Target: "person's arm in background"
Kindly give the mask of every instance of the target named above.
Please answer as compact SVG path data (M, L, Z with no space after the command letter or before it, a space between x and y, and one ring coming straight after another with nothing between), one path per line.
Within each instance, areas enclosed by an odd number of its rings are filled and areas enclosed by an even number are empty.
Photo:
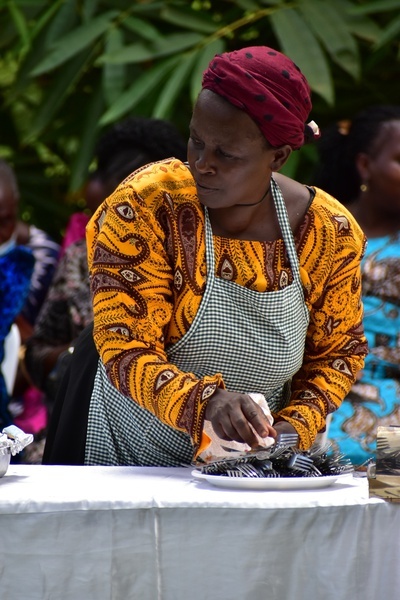
M37 318L50 286L58 263L59 258L60 246L45 232L33 225L29 225L19 222L17 228L17 239L32 251L35 261L34 271L31 280L28 296L20 314L21 322L25 322L24 325L28 324L33 327ZM21 332L21 336L24 335L24 328Z
M82 240L69 246L59 263L51 286L38 318L32 335L26 345L25 366L32 381L39 389L46 391L46 383L50 373L56 368L59 357L67 350L80 333L93 319L93 315L89 284L87 265L86 242Z

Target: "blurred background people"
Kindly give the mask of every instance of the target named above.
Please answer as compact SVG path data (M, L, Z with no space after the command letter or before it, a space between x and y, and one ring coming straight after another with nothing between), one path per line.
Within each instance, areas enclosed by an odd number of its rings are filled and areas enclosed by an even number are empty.
M0 159L0 431L5 427L11 424L13 420L9 408L11 390L7 386L3 371L5 367L5 343L16 318L20 313L26 301L30 287L35 264L35 259L30 249L17 244L18 201L19 195L17 182L13 170L9 164ZM17 362L17 354L14 361Z
M63 369L69 357L69 350L80 333L93 319L92 303L89 287L86 247L85 237L79 237L79 228L75 228L75 233L67 236L63 247L64 253L60 260L53 282L41 311L33 332L26 346L25 366L33 383L45 393L46 405L50 411ZM173 124L163 120L135 117L116 124L101 137L96 150L97 168L90 176L85 191L85 197L89 210L94 211L125 177L143 165L173 156L186 161L186 142ZM37 455L34 462L39 462L41 456ZM41 448L44 443L44 436L41 436ZM35 445L26 450L34 451ZM84 222L78 219L77 223Z
M400 425L400 106L379 106L370 107L357 114L351 122L344 121L323 132L319 145L320 161L318 170L314 179L316 185L326 190L345 204L356 218L368 239L367 249L362 263L362 281L364 312L364 327L369 346L369 354L366 359L364 368L350 393L337 411L333 413L328 438L352 459L355 464L360 464L375 456L377 426Z

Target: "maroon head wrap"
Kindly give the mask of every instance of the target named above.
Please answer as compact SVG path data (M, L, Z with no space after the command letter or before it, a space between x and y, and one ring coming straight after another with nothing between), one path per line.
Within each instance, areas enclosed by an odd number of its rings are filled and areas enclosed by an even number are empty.
M274 49L263 46L256 46L218 55L216 55L203 75L202 88L210 90L221 96L235 106L243 110L256 122L264 136L271 145L277 147L288 143L294 150L304 145L306 121L311 109L310 90L307 80L292 60Z

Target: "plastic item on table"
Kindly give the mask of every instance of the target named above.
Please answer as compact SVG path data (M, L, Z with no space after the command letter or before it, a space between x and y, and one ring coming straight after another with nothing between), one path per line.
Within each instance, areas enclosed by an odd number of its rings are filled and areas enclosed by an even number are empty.
M14 456L20 452L33 441L33 434L27 434L19 428L14 425L12 425L3 429L0 435L0 477L2 477L6 474L12 456Z

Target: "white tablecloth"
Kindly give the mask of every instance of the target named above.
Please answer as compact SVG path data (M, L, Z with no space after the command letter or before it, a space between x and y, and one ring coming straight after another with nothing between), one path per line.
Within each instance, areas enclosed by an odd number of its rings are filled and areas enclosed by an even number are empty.
M243 491L219 489L193 479L190 469L76 467L11 465L0 483L0 600L15 598L19 600L190 600L397 600L400 596L400 505L369 498L367 480L357 479L321 490L283 491Z

